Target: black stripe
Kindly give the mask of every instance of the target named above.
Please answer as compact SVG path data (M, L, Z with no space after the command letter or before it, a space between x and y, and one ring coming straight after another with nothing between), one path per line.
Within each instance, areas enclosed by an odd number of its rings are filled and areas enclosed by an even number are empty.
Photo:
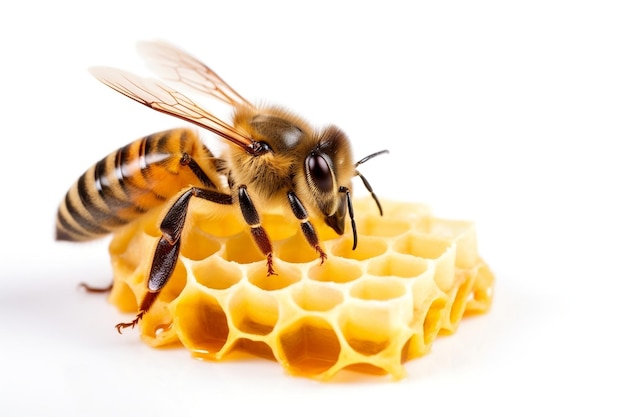
M153 191L152 190L152 182L150 178L149 174L151 170L151 164L147 164L147 156L150 155L147 150L148 136L140 140L138 152L140 172L146 184L148 184L149 190Z
M141 192L143 190L131 183L132 177L126 177L123 171L123 166L128 159L128 151L132 145L130 144L118 150L115 156L115 172L119 187L123 191L127 198L125 201L120 200L116 198L112 199L115 203L120 202L123 204L123 208L133 206L133 209L138 213L145 213L147 210L136 205L132 198L132 193L129 191L127 186L130 185Z
M81 228L90 233L96 235L109 233L109 230L104 228L99 225L94 223L89 219L85 218L80 211L76 208L72 202L70 197L70 193L67 193L65 200L65 204L71 217L79 224Z
M124 172L124 168L127 164L129 160L129 153L132 143L119 149L116 154L115 165L115 170L116 176L123 190L126 192L125 186L127 185L126 180L130 178L132 180L132 174L130 175Z
M58 213L57 220L59 221L61 228L57 227L56 236L57 240L62 240L73 241L90 238L92 235L87 233L85 230L75 228L75 226L68 222L64 215L62 213Z
M95 167L94 174L94 182L99 195L102 200L109 208L113 212L121 210L129 207L130 203L127 201L119 199L112 191L112 184L110 184L106 175L106 158L98 162Z
M154 143L156 151L160 153L165 153L169 154L170 153L168 149L169 139L169 134L168 136L169 131L167 132L162 132L158 134L152 135L151 135L150 139L154 140Z
M55 238L58 241L76 241L87 240L79 237L78 238L75 236L69 233L60 226L57 226Z
M122 166L122 152L124 148L120 148L115 154L114 171L116 177L123 191L123 187L124 173L123 175L121 164Z
M133 196L143 193L145 189L133 183L133 173L124 173L124 166L129 166L128 162L132 159L129 155L130 151L132 148L133 142L119 149L116 155L115 167L116 175L118 179L120 188L123 190L126 195L129 205L133 205L134 210L139 213L145 213L147 210L141 207L137 206L133 200ZM136 190L134 193L131 187Z
M78 185L78 192L82 203L85 208L94 219L95 223L104 224L111 227L120 226L127 223L127 221L116 216L115 214L107 204L106 201L102 201L102 197L89 192L89 186L87 183L86 174L85 174L79 178ZM95 204L95 199L99 197L102 204L107 207L108 211L104 211L99 205Z
M159 140L161 137L156 134L153 134L143 139L145 140L144 145L144 158L155 153L159 153ZM148 164L146 160L146 166L154 165L154 163Z

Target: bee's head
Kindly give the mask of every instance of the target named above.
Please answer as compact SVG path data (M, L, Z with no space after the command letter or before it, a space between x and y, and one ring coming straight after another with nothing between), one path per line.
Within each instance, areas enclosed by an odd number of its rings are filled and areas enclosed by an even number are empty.
M347 198L346 191L350 189L351 180L355 173L350 144L345 134L335 126L331 126L321 131L316 139L316 146L309 151L304 160L304 178L313 203L317 208L327 224L340 235L344 233L345 223L345 217L347 209Z

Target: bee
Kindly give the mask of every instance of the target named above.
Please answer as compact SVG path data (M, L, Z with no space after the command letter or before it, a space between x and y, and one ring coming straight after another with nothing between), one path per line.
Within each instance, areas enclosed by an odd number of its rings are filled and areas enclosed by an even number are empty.
M137 219L152 208L169 205L160 224L160 237L153 255L147 281L147 290L134 320L116 325L117 330L135 326L148 311L172 274L180 252L181 237L190 200L197 197L219 206L237 206L256 245L265 256L268 276L274 274L272 241L264 228L257 207L284 207L295 216L308 243L317 253L323 264L326 256L310 218L320 218L340 236L344 233L347 213L350 219L354 250L357 246L357 232L352 203L351 178L359 177L374 200L382 217L383 209L370 184L357 169L363 162L388 151L379 151L354 163L350 143L345 133L334 125L316 130L299 117L277 106L255 106L239 94L206 65L175 46L158 41L139 44L139 50L150 66L164 80L173 81L228 104L233 107L232 123L226 123L162 81L145 78L112 67L97 67L89 69L95 77L109 87L150 108L176 117L206 129L224 139L228 145L220 157L213 154L192 129L184 128L154 134L135 141L110 154L88 169L72 186L59 206L56 223L56 240L83 241L101 237Z

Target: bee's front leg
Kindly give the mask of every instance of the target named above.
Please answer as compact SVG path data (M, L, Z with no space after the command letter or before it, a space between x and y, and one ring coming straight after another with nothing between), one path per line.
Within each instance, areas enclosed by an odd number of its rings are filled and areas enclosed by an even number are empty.
M257 246L266 257L267 261L267 276L276 275L276 274L273 268L273 250L271 241L265 230L260 223L260 218L256 209L252 201L245 185L240 185L238 189L238 193L240 208L245 221L251 228L251 233Z
M304 206L293 191L289 191L287 195L291 209L296 218L301 221L301 229L309 245L315 249L319 255L322 263L324 262L327 257L326 253L323 250L320 245L318 236L313 226L308 219L308 214Z
M133 328L150 308L172 275L179 255L181 242L180 238L186 218L189 204L191 197L198 197L215 203L228 205L233 203L232 196L214 191L195 187L191 187L180 196L169 209L162 221L160 227L162 235L158 243L153 257L148 279L148 290L141 303L138 314L132 322L116 324L116 328L120 334L122 329L129 327Z

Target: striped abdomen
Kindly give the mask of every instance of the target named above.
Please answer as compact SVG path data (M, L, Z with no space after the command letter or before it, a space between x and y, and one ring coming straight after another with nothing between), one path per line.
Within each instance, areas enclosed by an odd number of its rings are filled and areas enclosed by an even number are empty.
M117 228L134 220L147 211L165 203L182 189L190 185L214 188L219 182L219 178L214 166L213 156L191 129L175 129L154 134L130 143L107 156L86 171L70 189L61 203L57 214L56 231L56 240L83 241L93 239L109 233ZM196 164L181 163L184 155L189 155Z

